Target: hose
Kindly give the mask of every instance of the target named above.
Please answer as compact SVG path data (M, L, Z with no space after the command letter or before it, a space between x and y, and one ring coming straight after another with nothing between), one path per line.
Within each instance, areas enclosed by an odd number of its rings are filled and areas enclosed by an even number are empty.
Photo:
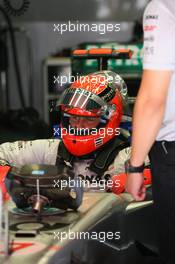
M2 6L0 4L0 10L4 17L8 25L9 29L11 42L12 46L12 50L14 66L16 74L17 86L17 88L21 105L24 109L26 105L25 102L22 86L21 77L19 67L18 56L17 52L16 43L14 35L14 33L11 21L8 15Z

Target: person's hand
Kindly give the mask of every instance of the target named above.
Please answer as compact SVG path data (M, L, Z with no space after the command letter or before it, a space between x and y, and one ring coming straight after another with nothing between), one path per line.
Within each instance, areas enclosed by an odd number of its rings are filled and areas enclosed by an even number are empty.
M128 173L127 176L125 187L126 192L130 193L136 201L141 201L145 199L146 193L146 187L144 185L144 178L143 173Z

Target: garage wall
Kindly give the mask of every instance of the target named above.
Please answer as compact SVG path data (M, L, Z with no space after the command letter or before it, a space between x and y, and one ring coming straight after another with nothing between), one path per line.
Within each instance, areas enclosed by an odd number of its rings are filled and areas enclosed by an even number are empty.
M112 41L123 42L127 41L131 39L132 33L133 23L122 23L120 32L110 32L104 35L100 35L99 33L95 32L65 32L62 36L58 32L54 32L53 22L49 23L41 22L36 23L27 23L19 24L21 29L25 29L28 36L30 38L32 54L33 82L32 86L33 88L33 106L37 108L42 115L42 95L43 91L42 84L42 61L50 55L63 48L75 46L79 43L86 41ZM28 57L27 44L29 44L29 40L27 40L23 33L18 32L16 35L19 58L19 62L21 70L22 79L24 92L25 92L25 100L29 103L28 99L29 89L31 89L28 84L28 72L27 63L29 59ZM12 54L10 54L10 76L9 80L10 88L11 107L16 108L20 106L18 96L16 90L16 82L14 76L14 67L12 61Z
M141 18L145 6L149 0L76 0L72 1L68 0L36 0L29 0L30 4L28 10L22 15L18 17L11 14L10 16L15 26L19 27L20 31L24 30L28 37L28 40L24 36L24 32L17 32L16 35L22 79L23 87L27 104L29 104L29 93L32 86L33 94L33 106L37 108L42 115L42 95L43 91L42 82L43 77L41 73L42 65L42 61L48 57L52 53L54 53L62 48L75 46L79 43L87 41L111 41L124 42L130 40L132 35L133 21ZM59 34L53 31L53 23L64 23L60 21L90 21L91 24L94 21L104 23L111 23L111 21L128 21L121 24L121 28L120 32L111 32L102 36L96 32L66 32L62 35ZM10 102L11 108L16 108L20 107L14 72L14 68L12 59L11 46L10 41L8 44L10 52L9 57L9 78L8 78L10 90ZM32 64L32 68L33 72L32 77L32 83L28 84L28 77L29 71L28 64L29 60ZM24 0L18 1L9 0L13 6L13 7L18 8L19 4ZM27 46L31 43L31 50L32 58L29 59ZM4 22L3 16L0 14L0 26L3 26ZM5 6L4 4L5 0L0 0L0 5Z

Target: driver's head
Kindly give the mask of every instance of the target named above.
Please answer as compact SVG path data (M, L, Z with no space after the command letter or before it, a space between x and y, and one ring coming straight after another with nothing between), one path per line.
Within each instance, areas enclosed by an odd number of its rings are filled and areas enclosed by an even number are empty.
M69 122L71 127L79 129L82 128L92 129L97 127L100 123L100 117L96 117L80 116L70 115L70 117Z
M72 84L62 95L57 105L61 108L62 117L61 120L61 127L67 131L62 137L64 144L68 151L74 155L79 156L85 155L94 151L102 146L116 135L116 130L119 126L121 120L124 96L126 95L127 91L125 83L121 77L115 73L108 71L102 71L84 76L83 83L80 79ZM103 129L103 135L101 134Z

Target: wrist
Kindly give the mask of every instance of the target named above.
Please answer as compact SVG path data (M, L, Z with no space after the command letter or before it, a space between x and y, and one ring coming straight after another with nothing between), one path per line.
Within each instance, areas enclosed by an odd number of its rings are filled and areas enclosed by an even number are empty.
M132 161L128 160L125 162L125 172L128 173L142 173L144 169L144 163L140 165L139 163L139 166L135 166L130 162Z
M131 165L135 167L139 167L143 165L144 163L144 161L137 159L135 159L135 158L131 156L129 160Z
M145 162L136 161L129 159L130 163L131 166L135 167L139 167L143 165L144 163Z

